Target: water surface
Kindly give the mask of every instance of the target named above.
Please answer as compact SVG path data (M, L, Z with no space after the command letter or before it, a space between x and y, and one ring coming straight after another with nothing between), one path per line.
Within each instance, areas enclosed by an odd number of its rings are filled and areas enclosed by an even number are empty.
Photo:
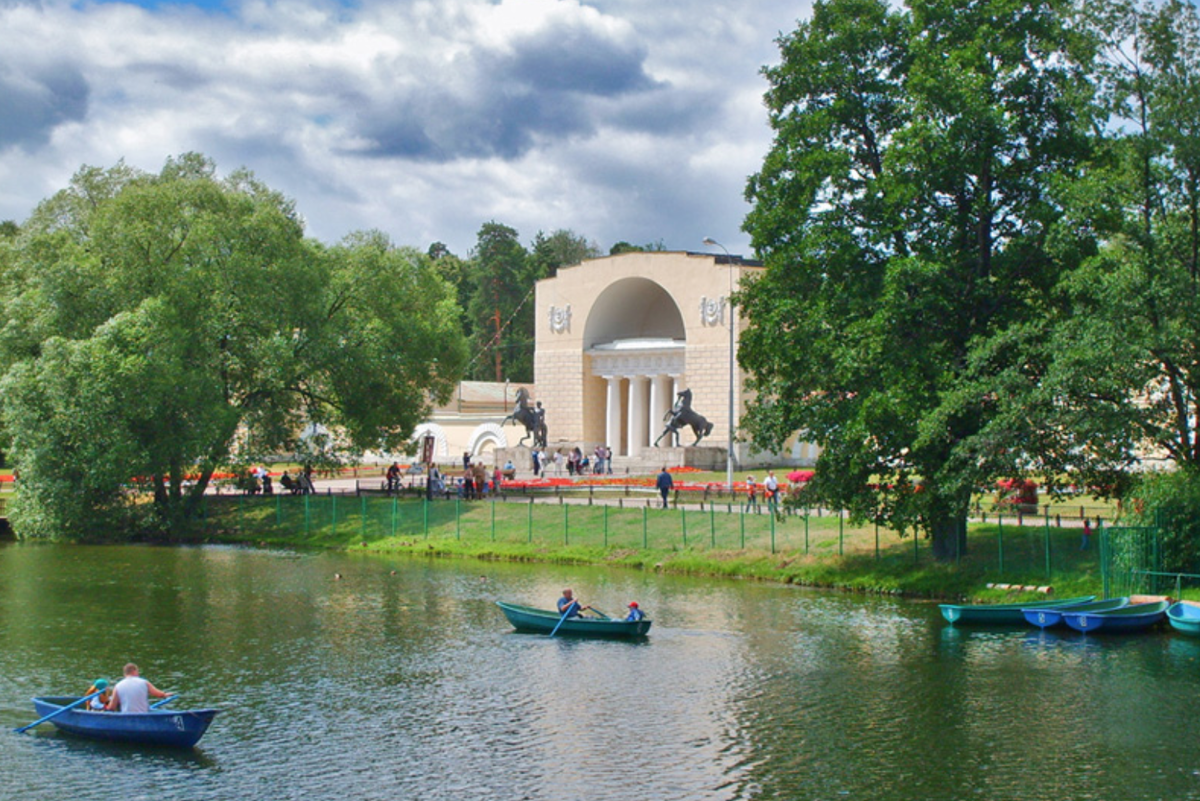
M80 693L96 677L114 678L130 659L159 687L184 693L179 704L225 708L197 749L182 753L102 744L67 737L46 724L27 736L0 732L0 798L141 799L674 799L1200 799L1200 642L1167 633L1115 639L1012 630L956 629L943 625L933 605L744 582L692 579L602 569L205 548L38 546L0 545L0 721L8 730L32 720L32 695ZM564 585L611 614L636 598L656 621L650 637L639 643L574 640L513 633L493 603L497 599L550 606Z

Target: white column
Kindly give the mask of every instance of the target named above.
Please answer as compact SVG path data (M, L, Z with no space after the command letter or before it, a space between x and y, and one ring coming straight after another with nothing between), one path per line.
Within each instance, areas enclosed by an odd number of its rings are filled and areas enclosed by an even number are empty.
M606 440L605 445L614 448L614 455L621 447L621 418L620 377L614 376L604 376L607 382L606 403Z
M646 379L642 376L631 376L629 380L628 428L628 444L627 455L636 456L642 448L648 444L647 435L647 422L648 418L646 384Z
M650 413L650 437L652 442L661 434L665 426L665 418L673 403L673 397L670 393L673 385L669 376L659 374L651 378ZM660 444L669 446L674 443L664 440Z

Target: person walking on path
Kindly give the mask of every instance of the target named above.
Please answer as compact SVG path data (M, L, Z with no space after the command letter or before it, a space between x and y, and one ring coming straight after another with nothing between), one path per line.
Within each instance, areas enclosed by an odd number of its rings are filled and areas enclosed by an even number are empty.
M1090 543L1090 539L1092 531L1089 519L1085 517L1083 523L1081 550L1088 550Z
M744 511L749 512L752 506L756 514L759 512L758 491L758 486L753 475L748 475L746 480L747 490L747 500Z
M770 510L774 513L778 513L778 495L779 485L773 470L769 470L767 478L764 483L764 488L767 502Z
M665 509L669 508L668 500L669 494L673 488L673 480L665 465L658 476L656 482L656 486L662 497L662 508Z

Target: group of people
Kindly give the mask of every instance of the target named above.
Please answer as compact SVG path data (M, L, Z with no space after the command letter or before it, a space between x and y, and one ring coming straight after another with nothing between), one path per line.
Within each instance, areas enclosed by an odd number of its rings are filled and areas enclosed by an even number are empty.
M764 499L773 512L777 512L780 500L781 488L773 470L769 470L762 486ZM747 491L747 501L744 507L745 511L759 511L758 492L759 487L753 475L748 475L746 479Z
M582 611L591 610L601 615L598 611L593 609L590 605L583 605L576 599L572 588L564 588L561 596L556 605L559 615L565 618L582 617ZM645 614L636 601L630 601L627 607L626 621L638 621L645 618Z
M149 698L164 699L170 697L168 693L161 691L148 681L140 677L138 665L129 662L124 668L122 680L110 688L107 680L101 678L94 681L83 697L95 696L88 701L88 708L93 711L115 711L125 713L142 713L150 711Z

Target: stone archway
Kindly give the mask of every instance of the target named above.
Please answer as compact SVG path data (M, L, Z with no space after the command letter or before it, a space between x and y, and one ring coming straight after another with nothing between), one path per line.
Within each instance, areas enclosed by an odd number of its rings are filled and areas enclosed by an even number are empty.
M584 330L583 345L587 361L584 377L585 418L595 421L595 429L584 438L604 441L618 455L636 456L656 439L662 420L671 407L685 370L686 360L686 328L678 305L666 289L656 282L644 277L630 277L614 282L602 291L590 309ZM589 407L596 408L597 413L589 413Z
M448 459L450 456L448 442L446 434L443 428L439 425L435 423L422 423L417 426L411 439L419 445L424 436L431 435L435 437L434 453L435 457L442 459Z
M477 426L471 436L468 447L468 451L472 457L479 455L485 447L490 444L493 448L503 448L508 447L507 437L500 425L493 423L487 423Z

